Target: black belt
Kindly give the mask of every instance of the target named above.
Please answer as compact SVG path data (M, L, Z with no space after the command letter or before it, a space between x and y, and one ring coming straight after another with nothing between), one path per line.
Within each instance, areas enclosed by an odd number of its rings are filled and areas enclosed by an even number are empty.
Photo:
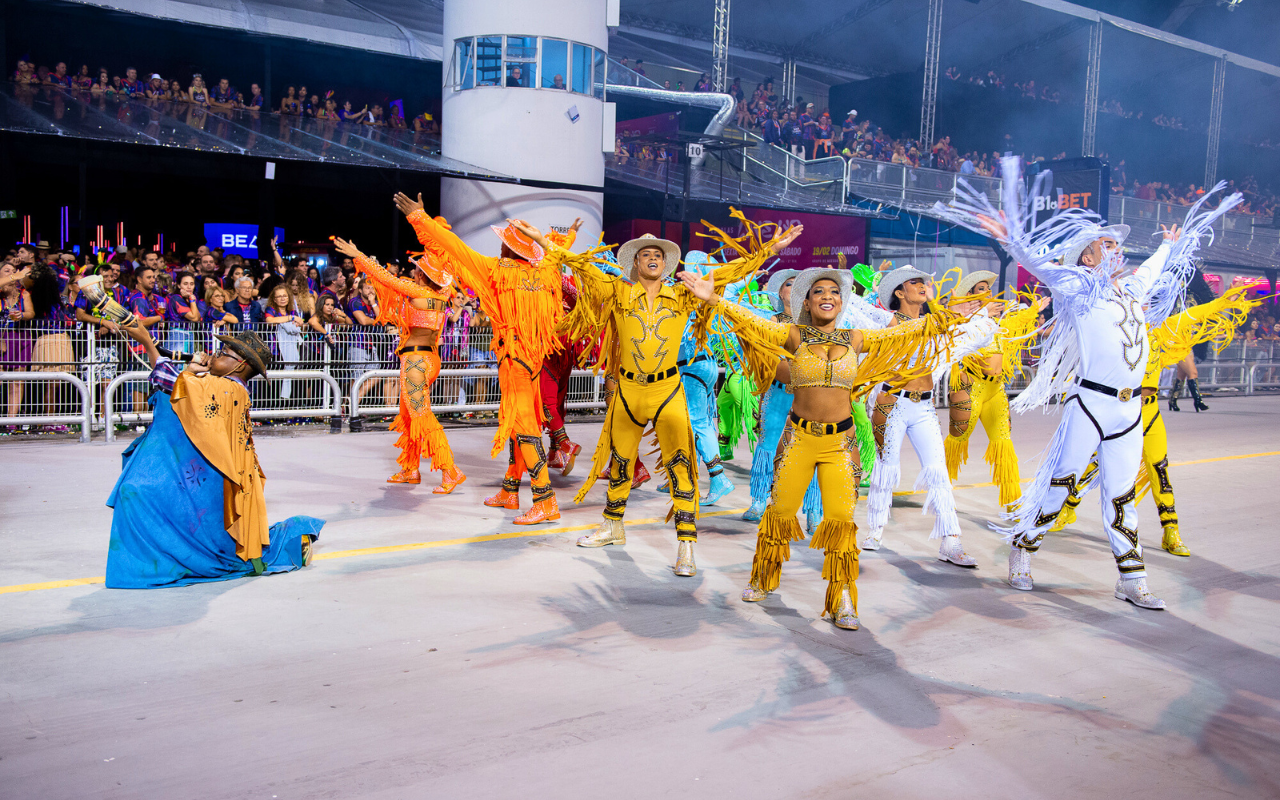
M396 350L396 355L402 355L406 353L417 352L435 352L437 348L435 345L415 345L411 346L404 346Z
M917 402L931 399L932 395L932 390L922 391L908 391L894 388L890 384L886 383L882 385L882 390L887 393L911 400Z
M1004 375L1001 373L994 375L988 375L984 373L975 372L965 367L964 372L976 379L985 381L986 382L1004 382Z
M1083 378L1077 378L1077 383L1082 387L1096 392L1115 397L1124 402L1131 400L1134 395L1140 393L1140 389L1129 389L1131 388L1118 389Z
M790 389L788 385L776 380L772 382L773 387L783 391L790 392Z
M704 352L697 355L691 359L682 359L677 362L677 367L685 367L708 359L711 357Z
M623 369L619 369L619 374L628 380L644 385L656 383L678 374L678 367L674 366L664 371L656 373L633 373Z
M851 416L838 423L821 422L806 420L800 417L794 412L789 412L789 418L794 425L810 433L821 435L830 435L840 433L853 428L854 420Z

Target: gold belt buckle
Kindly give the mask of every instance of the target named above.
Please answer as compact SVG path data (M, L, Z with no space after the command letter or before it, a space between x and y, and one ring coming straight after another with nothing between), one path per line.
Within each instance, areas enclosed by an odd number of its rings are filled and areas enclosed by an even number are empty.
M913 402L919 402L921 399L923 393L917 389L912 391L906 392L906 396Z
M1119 389L1118 398L1121 402L1128 402L1132 398L1133 394L1133 390L1130 388L1125 388L1120 390Z

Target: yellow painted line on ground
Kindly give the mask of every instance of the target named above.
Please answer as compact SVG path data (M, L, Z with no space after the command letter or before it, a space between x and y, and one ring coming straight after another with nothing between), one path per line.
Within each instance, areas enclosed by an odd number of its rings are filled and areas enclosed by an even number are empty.
M586 525L540 528L471 537L379 547L342 550L316 554L313 560L317 561L392 553L519 538L529 538L594 529L598 523ZM105 583L105 577L84 578L4 586L0 586L0 594L16 593L101 584ZM1280 451L1217 457L1172 463L1171 466L1182 466L1265 457L1280 456ZM700 513L700 518L741 514L746 508ZM648 518L629 521L630 526L665 523L664 518ZM994 487L995 483L977 483L973 484L955 485L955 489ZM895 491L894 496L907 496L926 493L927 490Z
M0 586L0 594L35 591L49 589L63 588L86 585L101 584L105 582L105 577L85 578L5 586Z

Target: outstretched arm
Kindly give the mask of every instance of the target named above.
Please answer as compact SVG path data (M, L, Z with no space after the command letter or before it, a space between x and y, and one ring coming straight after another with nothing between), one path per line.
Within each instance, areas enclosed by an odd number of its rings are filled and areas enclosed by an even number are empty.
M420 193L416 201L399 191L394 197L395 204L411 224L420 243L428 249L438 250L450 259L457 269L460 281L474 290L487 283L492 269L497 260L480 254L469 247L440 219L434 219L425 212Z
M714 275L696 276L690 272L681 272L680 278L689 295L706 308L713 309L732 329L741 345L745 359L745 372L763 392L772 382L779 360L795 352L799 345L799 329L793 325L776 322L771 319L759 317L748 308L723 299L717 289ZM695 339L705 343L706 332L698 332L698 323L695 322ZM709 318L702 327L709 327Z
M353 258L357 271L366 275L379 286L409 297L421 297L436 296L428 288L408 279L394 276L374 259L366 255L351 241L336 236L333 240L335 248L340 254Z

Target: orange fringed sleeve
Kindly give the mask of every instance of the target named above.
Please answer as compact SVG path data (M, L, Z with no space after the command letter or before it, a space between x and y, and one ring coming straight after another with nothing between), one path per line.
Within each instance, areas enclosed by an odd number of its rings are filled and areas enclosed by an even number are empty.
M407 217L422 245L432 252L445 256L456 269L459 283L474 292L492 321L494 333L493 347L498 358L511 357L536 370L547 354L561 348L555 329L563 316L560 274L561 257L566 251L555 249L536 265L517 260L484 256L471 249L440 220L432 219L423 211L415 211Z
M402 338L407 337L412 327L409 318L411 309L409 300L421 298L434 299L447 304L450 298L452 283L440 291L419 284L409 279L395 277L373 259L361 255L354 260L358 271L368 276L378 297L378 323L397 326ZM445 315L444 310L437 312L418 311L419 314L429 314L439 320L439 324L430 326L436 330L442 329Z

